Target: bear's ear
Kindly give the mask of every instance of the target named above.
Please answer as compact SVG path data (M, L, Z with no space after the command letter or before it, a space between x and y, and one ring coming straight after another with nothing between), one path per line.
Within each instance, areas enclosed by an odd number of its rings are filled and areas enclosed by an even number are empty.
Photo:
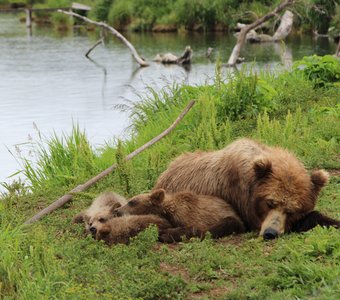
M152 192L150 198L151 196L151 202L154 204L158 204L162 203L165 197L165 190L163 189L158 189Z
M327 184L329 179L329 175L326 171L322 170L315 170L317 171L313 171L311 175L311 180L313 184L313 189L316 194L317 194L320 192L321 188Z
M112 213L118 208L122 206L119 202L115 202L117 203L113 203L111 206L109 211L111 212L109 213Z
M73 217L72 222L72 224L84 223L85 219L84 221L84 214L82 213L81 213L77 214L77 215Z
M266 158L261 158L254 162L254 164L253 168L257 179L262 179L268 176L272 173L272 164L270 160Z

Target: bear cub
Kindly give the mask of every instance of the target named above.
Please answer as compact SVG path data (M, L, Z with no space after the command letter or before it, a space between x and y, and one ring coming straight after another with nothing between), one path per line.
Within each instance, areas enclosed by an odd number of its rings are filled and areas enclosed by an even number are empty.
M216 197L203 195L197 195L190 192L166 193L164 189L157 189L150 193L138 195L134 197L125 205L116 209L116 213L123 216L130 215L141 215L150 214L159 216L166 219L174 227L160 231L159 239L163 242L168 242L181 241L181 236L192 237L202 237L208 230L215 239L229 234L245 232L245 228L242 222L231 206L222 199Z
M78 214L72 219L73 223L84 223L86 232L87 234L91 234L94 239L99 240L103 240L107 245L111 245L119 243L128 244L130 238L135 236L142 231L154 223L159 229L165 229L171 227L168 221L158 216L153 215L139 216L131 216L117 217L114 210L127 203L124 197L112 192L107 192L98 196L93 202L89 208Z

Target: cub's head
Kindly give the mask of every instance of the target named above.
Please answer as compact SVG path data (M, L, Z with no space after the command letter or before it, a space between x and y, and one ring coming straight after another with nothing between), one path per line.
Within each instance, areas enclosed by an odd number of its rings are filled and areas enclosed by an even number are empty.
M86 218L87 230L95 239L99 240L103 236L108 235L111 231L110 221L113 217L112 214L105 212L98 212L93 216L89 218Z
M73 217L72 222L73 223L84 223L85 227L87 233L90 233L90 224L89 224L91 219L100 215L107 217L105 218L109 218L117 216L116 212L114 211L122 205L118 202L113 202L107 206L99 207L99 209L92 209L91 207Z
M254 212L258 220L257 226L260 230L260 236L267 240L275 238L281 234L290 230L294 224L314 209L319 192L328 181L329 176L327 172L320 170L314 171L310 176L300 162L294 157L287 155L284 159L279 162L263 158L255 162L253 167L255 176L254 193Z
M126 215L144 215L151 214L160 215L162 210L161 205L165 197L165 191L162 189L158 189L150 193L135 196L129 200L127 204L117 209L116 209L115 213L119 216Z

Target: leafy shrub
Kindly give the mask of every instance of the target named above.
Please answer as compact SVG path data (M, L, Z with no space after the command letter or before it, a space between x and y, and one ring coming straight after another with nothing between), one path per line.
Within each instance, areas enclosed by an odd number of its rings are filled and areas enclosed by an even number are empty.
M315 55L311 56L305 57L303 59L295 62L293 66L294 73L299 73L303 75L307 79L313 82L315 87L318 88L322 87L327 86L332 83L340 80L340 60L330 55L326 55L321 57Z

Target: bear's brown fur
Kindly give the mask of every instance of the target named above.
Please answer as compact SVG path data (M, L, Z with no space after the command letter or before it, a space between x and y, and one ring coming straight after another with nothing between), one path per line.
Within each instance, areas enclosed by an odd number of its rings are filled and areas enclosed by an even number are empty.
M231 206L222 199L216 197L203 195L197 195L190 192L180 192L171 194L166 193L164 189L158 189L151 193L138 195L132 198L126 205L119 208L115 211L120 215L140 215L151 214L160 216L168 220L174 228L169 229L161 232L160 237L161 241L166 242L179 241L183 235L189 237L196 236L201 237L205 232L210 231L213 237L217 238L228 234L244 232L245 228L242 222Z
M92 202L91 206L82 212L73 217L72 223L85 223L85 228L88 234L90 232L89 229L90 227L89 222L90 218L95 217L100 214L103 218L104 213L106 218L113 216L115 209L127 203L126 199L118 194L111 192L106 192L101 194Z
M319 191L328 182L328 173L322 170L313 171L310 177L302 164L293 154L279 147L270 147L249 139L239 139L220 151L187 153L180 156L172 162L168 168L159 178L153 190L162 188L171 193L182 191L189 191L199 194L215 196L223 199L230 204L243 222L248 230L260 230L260 234L269 239L288 231L301 219L314 210Z
M93 237L97 240L104 240L107 245L111 245L121 243L128 244L130 238L135 236L139 233L144 230L148 227L153 224L157 226L159 230L170 228L172 226L165 219L155 215L137 215L133 216L111 217L107 217L107 214L104 212L103 214L99 213L89 219L90 231Z

